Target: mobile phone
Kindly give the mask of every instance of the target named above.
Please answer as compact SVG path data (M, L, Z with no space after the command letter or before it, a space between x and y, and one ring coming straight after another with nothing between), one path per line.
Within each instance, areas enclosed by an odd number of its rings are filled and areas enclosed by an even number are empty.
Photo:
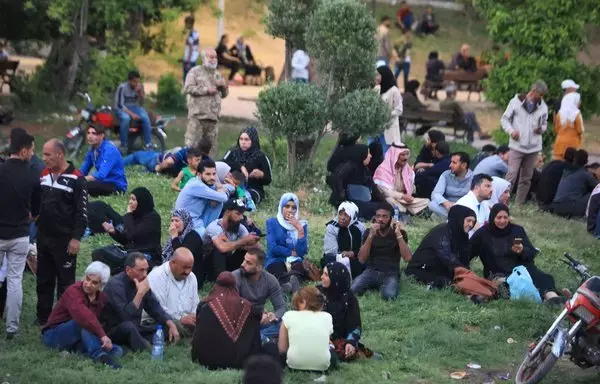
M266 235L265 233L264 233L262 233L257 236L262 238L267 236Z
M515 238L513 241L513 245L522 245L523 241L523 239L521 238Z

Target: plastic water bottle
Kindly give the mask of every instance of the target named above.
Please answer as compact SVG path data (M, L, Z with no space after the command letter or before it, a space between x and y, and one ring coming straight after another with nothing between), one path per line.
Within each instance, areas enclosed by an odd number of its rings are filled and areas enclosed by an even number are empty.
M157 360L162 361L164 357L164 335L163 330L161 325L158 326L153 338L153 343L151 356L151 360Z
M400 221L400 213L398 208L396 207L394 207L394 217L393 217L396 222Z

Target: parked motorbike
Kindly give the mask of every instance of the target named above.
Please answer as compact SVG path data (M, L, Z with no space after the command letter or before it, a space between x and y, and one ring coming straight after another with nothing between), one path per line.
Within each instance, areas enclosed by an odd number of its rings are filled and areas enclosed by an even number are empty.
M573 296L565 304L565 308L537 344L531 346L517 372L515 379L515 384L532 384L539 383L563 355L569 355L572 362L582 368L588 368L600 365L600 277L591 275L586 266L565 253L563 262L580 275L582 283Z
M86 141L87 127L92 126L102 125L107 133L111 132L114 136L119 137L120 126L120 122L116 113L110 106L103 106L96 108L92 102L90 96L86 93L76 93L87 102L84 107L76 111L80 117L78 125L70 129L67 133L64 142L68 157L71 161L78 155ZM167 136L165 130L167 126L171 121L175 120L174 116L165 116L157 115L151 111L147 111L150 118L151 128L152 144L158 150L162 152L166 150L165 140ZM140 121L131 120L128 136L128 152L130 153L138 150L142 150L144 145Z

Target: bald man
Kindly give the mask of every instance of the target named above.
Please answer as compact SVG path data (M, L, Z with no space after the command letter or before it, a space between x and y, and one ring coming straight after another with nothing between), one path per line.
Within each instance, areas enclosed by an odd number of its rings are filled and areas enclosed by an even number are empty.
M186 147L195 147L202 138L207 138L212 144L210 155L214 160L218 145L218 129L217 124L220 116L221 106L221 99L228 95L228 83L217 70L218 63L217 52L213 49L205 49L202 53L203 58L201 66L197 66L191 69L185 78L184 92L187 96L188 106L188 124L184 138Z
M199 303L198 288L196 277L192 271L194 260L193 253L187 248L181 247L175 250L171 259L160 266L153 269L148 276L148 280L150 288L162 307L172 319L176 325L181 336L186 337L191 337L196 323L196 308Z
M41 189L41 203L39 216L37 220L37 247L38 253L37 260L37 322L41 325L45 324L51 312L54 303L55 291L57 301L65 290L75 282L77 256L80 246L80 240L84 233L87 226L87 209L88 197L85 178L74 166L65 160L65 147L59 139L51 139L43 145L43 160L46 166L40 177Z
M471 56L470 50L470 46L467 44L463 44L458 55L456 57L456 65L458 70L463 70L469 72L477 72L477 64L475 58Z

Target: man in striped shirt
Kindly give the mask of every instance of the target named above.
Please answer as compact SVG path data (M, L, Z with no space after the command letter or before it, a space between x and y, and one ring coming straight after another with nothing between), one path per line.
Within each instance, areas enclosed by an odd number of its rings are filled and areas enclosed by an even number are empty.
M120 130L121 152L128 153L128 133L131 121L139 121L141 126L145 148L152 149L151 134L151 126L149 116L142 106L145 95L143 85L140 80L140 76L139 72L134 70L128 73L128 81L119 85L115 95L115 107L120 123Z

